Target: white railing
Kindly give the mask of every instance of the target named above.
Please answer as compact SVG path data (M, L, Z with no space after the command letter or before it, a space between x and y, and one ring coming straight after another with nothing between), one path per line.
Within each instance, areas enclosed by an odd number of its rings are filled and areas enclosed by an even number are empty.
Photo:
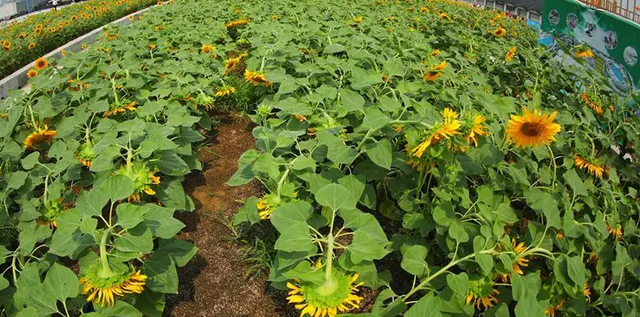
M504 1L494 0L457 0L466 2L478 7L500 10L511 13L511 14L525 18L528 20L534 21L540 23L542 22L541 14L539 12L522 7L518 7L512 4L505 3Z
M640 0L578 0L592 7L608 11L620 16L628 19L635 22L640 23Z

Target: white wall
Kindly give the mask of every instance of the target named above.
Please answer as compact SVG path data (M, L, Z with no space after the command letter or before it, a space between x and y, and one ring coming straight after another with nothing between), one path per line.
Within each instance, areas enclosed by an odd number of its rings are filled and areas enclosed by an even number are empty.
M15 2L11 2L13 3L9 3L2 5L0 5L0 19L13 15L17 13L17 7Z

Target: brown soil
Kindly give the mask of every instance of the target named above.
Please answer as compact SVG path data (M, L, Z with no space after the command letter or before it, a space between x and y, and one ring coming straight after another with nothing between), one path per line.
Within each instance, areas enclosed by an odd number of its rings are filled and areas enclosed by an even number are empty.
M282 294L269 288L264 276L260 278L245 279L247 265L242 260L238 246L231 239L232 233L227 225L231 223L232 216L241 205L237 200L244 200L253 195L260 195L261 189L254 182L241 187L230 187L225 184L236 170L238 158L246 150L254 147L255 140L251 135L250 121L236 114L216 115L220 124L216 129L217 135L211 139L211 145L200 150L200 157L203 163L203 173L189 176L185 182L185 188L190 194L196 205L196 211L178 215L179 219L185 223L186 227L178 238L191 241L200 249L187 266L179 269L180 284L178 294L168 296L164 316L193 317L276 317L288 315L288 311Z

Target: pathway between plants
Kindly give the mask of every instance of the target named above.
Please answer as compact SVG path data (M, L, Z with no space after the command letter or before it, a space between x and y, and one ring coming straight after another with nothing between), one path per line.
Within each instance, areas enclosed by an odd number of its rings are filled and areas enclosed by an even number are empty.
M225 184L236 170L238 159L243 152L253 147L255 141L251 134L250 121L234 113L217 117L221 124L216 128L217 136L212 139L214 144L200 150L200 157L203 164L202 174L188 176L184 186L195 202L197 210L191 213L184 213L178 217L185 223L186 227L178 238L191 241L200 249L189 265L179 270L180 283L179 294L167 296L167 305L164 316L213 317L279 317L283 308L266 293L267 284L264 278L245 280L246 266L243 262L237 246L230 239L231 233L226 225L241 204L235 202L260 193L260 188L253 183L240 187L230 187Z

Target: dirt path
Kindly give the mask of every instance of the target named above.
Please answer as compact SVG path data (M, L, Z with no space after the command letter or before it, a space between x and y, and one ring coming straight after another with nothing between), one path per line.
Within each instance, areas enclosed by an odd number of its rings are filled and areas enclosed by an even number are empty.
M191 195L196 205L197 210L191 213L184 213L178 217L188 226L178 238L192 241L199 248L199 252L187 266L179 270L180 282L179 294L168 296L164 316L193 317L279 317L283 309L281 300L273 300L266 292L267 284L264 279L245 279L246 267L235 244L229 240L231 233L225 223L229 223L232 216L241 205L235 202L260 193L260 189L253 183L240 187L229 187L225 183L237 169L237 160L244 151L253 147L255 141L251 135L251 128L248 120L237 115L230 114L216 118L221 121L212 145L200 151L200 157L203 163L203 172L199 175L190 175L185 183L185 188Z

